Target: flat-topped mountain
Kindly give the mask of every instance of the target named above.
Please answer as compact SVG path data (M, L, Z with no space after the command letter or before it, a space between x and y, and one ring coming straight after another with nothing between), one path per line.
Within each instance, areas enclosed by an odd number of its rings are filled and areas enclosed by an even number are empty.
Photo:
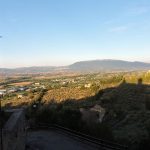
M133 62L120 60L113 60L107 59L105 60L97 60L85 61L75 62L75 63L68 66L62 66L58 67L52 66L47 66L29 67L25 67L12 69L4 68L0 68L0 74L4 74L19 73L51 73L67 71L76 72L87 72L104 71L124 71L145 70L149 70L150 68L150 63L139 62L137 61Z
M121 71L124 70L122 71L137 70L141 70L150 69L150 63L138 62L133 62L118 60L93 60L91 61L85 61L77 62L69 66L69 67L71 70L82 71L113 71L117 70Z

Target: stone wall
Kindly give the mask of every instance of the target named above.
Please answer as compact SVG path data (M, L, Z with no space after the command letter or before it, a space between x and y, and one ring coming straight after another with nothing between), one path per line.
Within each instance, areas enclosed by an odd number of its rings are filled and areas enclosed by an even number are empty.
M2 140L3 138L3 150L25 150L26 131L25 128L26 123L25 122L25 114L23 109L16 109L12 110L8 110L10 111L7 110L6 112L12 112L12 114L4 126L2 133L3 137Z

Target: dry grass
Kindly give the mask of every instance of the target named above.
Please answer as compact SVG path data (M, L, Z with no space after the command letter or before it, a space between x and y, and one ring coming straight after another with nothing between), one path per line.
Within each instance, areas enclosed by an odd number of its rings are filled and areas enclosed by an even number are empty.
M56 74L48 74L36 76L35 75L34 79L40 79L38 80L43 79L52 79L64 77L74 77L80 75L76 73L64 73L60 74L62 73L58 73Z
M8 85L15 86L24 86L31 85L33 83L31 82L18 82L14 83Z
M43 100L44 101L49 102L51 100L62 101L68 99L74 99L78 100L95 94L89 89L85 89L71 88L62 88L60 89L50 90L44 95Z
M23 98L19 98L16 96L13 97L8 99L9 100L4 100L0 101L3 103L1 103L3 108L4 106L9 107L18 107L27 105L33 102L35 97L39 94L35 94L35 96L34 94L32 99L31 96L32 95L27 96L23 96Z

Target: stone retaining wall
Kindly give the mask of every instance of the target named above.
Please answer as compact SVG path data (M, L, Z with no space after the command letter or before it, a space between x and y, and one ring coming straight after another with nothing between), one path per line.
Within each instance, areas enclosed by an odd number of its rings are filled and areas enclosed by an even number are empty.
M4 126L2 133L3 137L2 136L3 146L3 150L25 150L26 131L25 130L25 114L23 109L14 109L16 110L12 110L6 111L6 113L8 112L12 112L12 114Z

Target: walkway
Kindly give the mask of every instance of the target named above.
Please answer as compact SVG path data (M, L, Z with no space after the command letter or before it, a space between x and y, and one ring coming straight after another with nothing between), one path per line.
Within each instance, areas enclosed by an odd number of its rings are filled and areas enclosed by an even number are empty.
M45 131L47 130L41 130L39 131L33 131L28 133L27 138L27 149L25 150L98 150L98 148L92 146L86 143L79 140L77 140L70 136L68 136L65 134L57 130L51 130Z

